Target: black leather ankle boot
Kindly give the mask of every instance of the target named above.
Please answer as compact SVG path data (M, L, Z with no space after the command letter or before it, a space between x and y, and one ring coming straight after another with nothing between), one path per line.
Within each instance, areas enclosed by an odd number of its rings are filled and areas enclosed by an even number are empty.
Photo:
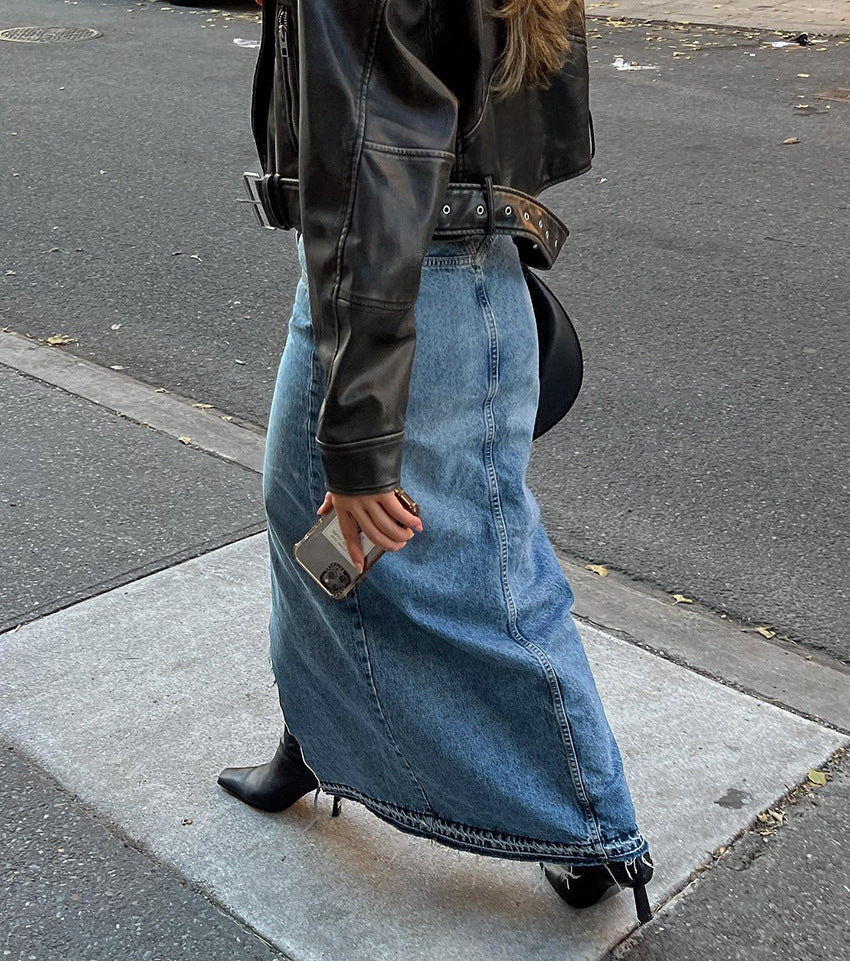
M641 857L626 861L614 861L599 865L581 866L540 862L547 880L565 902L575 908L587 908L617 893L625 887L633 889L638 920L642 924L650 920L652 915L645 887L653 875L653 863L648 849Z
M265 764L252 767L225 768L218 777L218 784L248 804L266 811L277 812L283 811L304 795L320 786L317 778L304 761L299 743L286 726L273 760Z

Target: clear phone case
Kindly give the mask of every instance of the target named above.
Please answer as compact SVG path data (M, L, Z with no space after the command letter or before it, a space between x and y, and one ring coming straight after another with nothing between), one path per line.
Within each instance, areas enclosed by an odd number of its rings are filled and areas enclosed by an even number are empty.
M350 558L337 517L336 511L333 507L329 512L321 517L317 522L294 546L295 559L331 598L343 599L382 555L386 549L374 544L361 530L359 534L364 555L364 570L359 572ZM404 507L415 515L419 516L419 506L400 488L396 488L394 492Z

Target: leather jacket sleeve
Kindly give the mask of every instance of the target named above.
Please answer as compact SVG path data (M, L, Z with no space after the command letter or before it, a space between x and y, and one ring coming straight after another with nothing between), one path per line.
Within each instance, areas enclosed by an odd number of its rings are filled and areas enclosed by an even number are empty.
M434 230L454 159L458 112L457 98L427 66L427 0L301 0L299 7L299 175L303 241L308 270L311 313L318 354L324 373L325 396L319 414L317 438L329 491L350 494L386 492L400 485L404 419L416 337L414 307L420 284L422 260Z

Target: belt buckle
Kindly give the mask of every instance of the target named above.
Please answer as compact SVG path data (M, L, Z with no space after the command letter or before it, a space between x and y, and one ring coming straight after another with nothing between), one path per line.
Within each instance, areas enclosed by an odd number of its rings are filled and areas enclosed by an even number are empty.
M263 179L261 175L255 172L243 172L242 178L248 195L248 199L238 198L237 202L251 204L258 221L261 226L270 229L275 229L274 225L271 221L265 208L259 188L259 183Z

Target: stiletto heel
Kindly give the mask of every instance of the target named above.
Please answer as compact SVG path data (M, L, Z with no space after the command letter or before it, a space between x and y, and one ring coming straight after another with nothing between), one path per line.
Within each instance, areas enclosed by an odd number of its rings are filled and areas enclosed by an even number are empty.
M634 885L634 897L637 916L640 923L643 924L651 920L652 914L644 882L639 882Z
M653 917L645 886L653 875L653 863L648 849L642 856L626 861L613 861L597 865L581 866L539 862L549 883L564 901L572 907L581 909L589 907L617 893L625 887L633 888L637 918L642 925Z
M333 797L333 803L331 815L333 817L338 816L341 812L341 803L342 799L341 796L335 795Z

